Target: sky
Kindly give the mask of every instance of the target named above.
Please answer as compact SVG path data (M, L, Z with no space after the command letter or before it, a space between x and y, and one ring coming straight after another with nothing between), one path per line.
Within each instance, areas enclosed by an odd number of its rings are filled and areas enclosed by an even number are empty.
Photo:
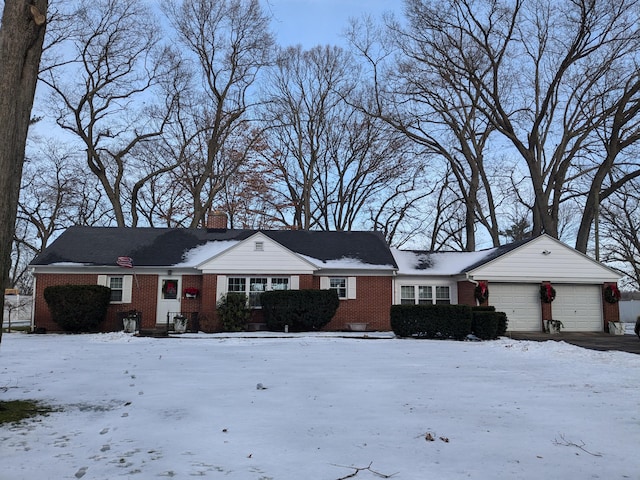
M348 25L349 18L353 17L357 18L364 14L371 14L374 18L381 17L385 11L393 11L397 14L402 11L402 0L262 0L265 11L273 15L273 30L280 45L285 46L300 44L306 49L317 45L332 44L344 45L344 41L341 36Z
M598 352L555 341L535 342L506 339L482 342L400 339L387 332L362 334L334 333L279 334L263 332L248 334L189 334L164 339L142 338L118 332L105 334L65 335L3 334L0 357L0 399L37 399L56 407L59 411L16 425L0 425L0 478L10 480L142 480L155 478L253 480L316 480L392 478L396 480L436 479L443 480L637 479L640 466L637 450L640 443L640 355L621 352Z

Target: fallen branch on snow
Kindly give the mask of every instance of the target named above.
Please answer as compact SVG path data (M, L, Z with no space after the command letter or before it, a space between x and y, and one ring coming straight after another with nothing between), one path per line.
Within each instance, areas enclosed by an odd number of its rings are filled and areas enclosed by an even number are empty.
M335 480L344 480L355 477L360 471L368 471L381 478L390 478L396 475L399 472L389 475L380 473L371 469L372 462L366 467L359 467L339 465L333 465L341 468L345 468L354 469L354 472L348 475L341 477Z
M585 444L582 440L580 444L568 441L563 434L560 434L560 438L563 440L560 442L556 439L553 441L554 445L561 446L570 446L575 447L579 449L592 456L600 457L603 455L600 453L595 453L591 452L584 448Z

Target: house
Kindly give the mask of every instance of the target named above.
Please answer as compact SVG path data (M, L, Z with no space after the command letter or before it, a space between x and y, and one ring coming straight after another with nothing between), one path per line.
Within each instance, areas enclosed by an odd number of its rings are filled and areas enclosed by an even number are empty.
M510 330L541 331L543 319L561 319L568 331L603 331L607 322L618 319L617 304L606 303L603 293L608 285L615 285L620 277L616 272L546 235L522 242L477 252L446 252L438 253L390 249L381 234L374 232L339 232L284 230L271 231L226 229L226 217L211 219L207 229L71 227L31 262L34 278L34 327L54 331L60 329L52 320L43 295L46 286L64 284L101 284L111 288L112 300L102 331L122 330L122 317L130 310L141 312L141 327L150 329L167 324L178 312L190 318L190 328L211 332L220 330L215 304L226 292L245 292L252 310L252 324L261 325L260 292L281 289L335 289L341 301L335 317L325 328L329 330L344 330L352 323L366 323L369 330L390 330L390 305L404 303L455 303L475 305L478 284L487 287L490 293L487 302L508 315ZM548 304L540 301L540 286L549 282L557 293L556 299Z

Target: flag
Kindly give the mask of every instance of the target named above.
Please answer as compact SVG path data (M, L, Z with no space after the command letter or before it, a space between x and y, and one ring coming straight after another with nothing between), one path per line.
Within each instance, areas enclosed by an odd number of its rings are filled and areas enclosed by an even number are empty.
M119 256L117 259L117 265L124 268L133 268L133 261L131 257L123 256Z

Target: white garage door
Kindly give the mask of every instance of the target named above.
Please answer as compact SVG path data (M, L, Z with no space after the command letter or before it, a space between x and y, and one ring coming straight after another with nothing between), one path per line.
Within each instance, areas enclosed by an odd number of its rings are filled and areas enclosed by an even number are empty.
M511 284L489 283L489 304L495 306L497 311L506 312L508 320L508 331L541 331L542 327L541 318L541 312L539 292L539 284Z
M552 304L553 319L562 321L563 325L562 331L576 331L599 332L603 331L602 308L601 302L602 296L602 291L599 285L559 285L554 285L556 292L556 298Z

